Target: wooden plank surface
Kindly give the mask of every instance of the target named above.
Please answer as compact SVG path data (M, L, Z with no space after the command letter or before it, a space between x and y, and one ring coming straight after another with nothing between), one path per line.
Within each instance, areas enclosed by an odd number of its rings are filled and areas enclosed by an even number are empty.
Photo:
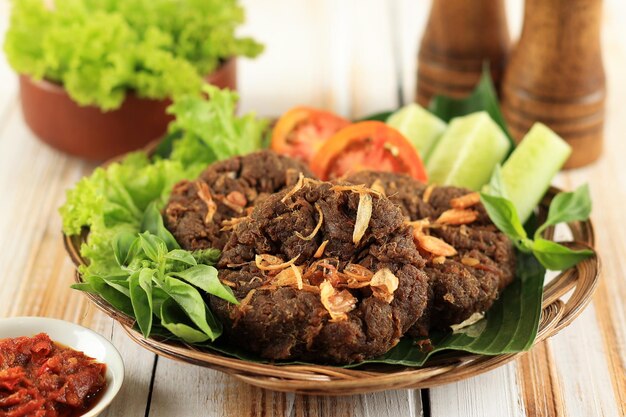
M626 415L626 257L626 227L622 227L626 202L626 139L626 116L622 102L626 85L626 7L622 0L606 0L604 35L605 59L610 91L607 112L606 149L603 159L592 167L562 174L558 182L569 188L588 181L592 187L597 244L603 260L603 277L591 307L571 326L518 361L472 379L429 390L400 390L374 394L336 398L275 393L251 387L221 373L159 358L133 344L121 329L87 302L84 296L68 289L74 269L65 254L59 237L60 221L56 208L64 201L64 191L94 166L59 153L38 142L23 123L18 101L16 79L0 53L0 198L0 316L35 315L57 317L87 325L111 339L125 358L128 382L105 416L367 416L622 416ZM417 42L427 16L429 2L369 0L245 0L249 22L241 31L265 41L268 50L258 61L240 61L241 111L253 110L273 116L299 103L325 107L353 117L397 106L399 94L407 102L413 97ZM515 38L521 24L522 0L507 0L511 31ZM7 24L8 1L0 0L0 41Z

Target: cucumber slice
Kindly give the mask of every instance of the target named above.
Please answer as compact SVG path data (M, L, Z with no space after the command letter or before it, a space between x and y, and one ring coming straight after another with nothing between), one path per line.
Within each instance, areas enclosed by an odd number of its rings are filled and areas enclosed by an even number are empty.
M540 123L535 123L501 168L501 178L508 198L517 209L520 220L525 222L546 192L553 178L571 154L571 147L548 127Z
M387 119L386 123L399 131L410 140L414 147L418 150L423 161L426 162L437 141L446 129L446 123L422 107L414 103L405 106L394 113Z
M451 185L468 188L472 190L478 190L488 182L496 165L504 159L511 145L504 133L485 111L453 119L430 156L426 166L431 182L440 185Z

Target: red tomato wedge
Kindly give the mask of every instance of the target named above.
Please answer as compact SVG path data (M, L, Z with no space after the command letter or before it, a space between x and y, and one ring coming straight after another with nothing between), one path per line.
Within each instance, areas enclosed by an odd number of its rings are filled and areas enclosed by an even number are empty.
M308 107L294 107L280 117L273 130L271 144L271 149L280 154L286 155L302 161L308 163L327 139L334 135L338 131L351 123L349 121L331 112Z
M313 172L324 180L338 178L347 174L363 170L369 170L405 173L423 182L427 182L427 172L417 151L401 133L382 122L376 121L364 121L347 126L325 142L312 159L310 166Z

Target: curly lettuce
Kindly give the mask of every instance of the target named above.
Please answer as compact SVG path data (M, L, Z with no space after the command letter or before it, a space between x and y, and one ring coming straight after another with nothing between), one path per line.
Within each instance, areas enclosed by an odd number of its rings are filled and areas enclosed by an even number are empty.
M42 0L14 0L12 4L11 24L6 36L4 47L8 60L14 69L35 79L45 79L62 84L73 99L81 105L95 105L104 110L118 109L130 89L142 98L161 99L199 92L202 84L202 78L213 71L226 59L233 56L256 57L264 48L252 39L235 37L235 30L244 20L244 12L235 0L189 0L182 2L175 0L57 0L53 9L47 7Z
M120 232L138 233L141 229L141 221L147 207L154 202L159 209L165 205L175 183L183 179L195 178L209 163L236 155L248 153L260 148L262 135L267 125L267 121L256 119L252 113L239 117L235 115L237 93L207 85L203 89L208 96L185 96L175 101L170 110L176 117L170 128L181 132L171 144L171 154L152 158L143 152L131 153L120 162L111 164L104 168L97 168L91 175L80 180L73 189L68 190L65 204L59 209L63 219L63 232L68 235L79 235L83 227L89 228L88 240L81 249L81 253L89 262L89 266L83 268L82 273L106 276L119 274L119 266L114 257L112 242Z

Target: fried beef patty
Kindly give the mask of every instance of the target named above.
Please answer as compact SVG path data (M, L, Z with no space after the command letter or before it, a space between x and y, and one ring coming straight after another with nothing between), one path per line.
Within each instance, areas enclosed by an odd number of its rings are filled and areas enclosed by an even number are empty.
M212 164L194 181L181 181L175 185L164 213L166 226L184 249L193 250L211 248L222 249L228 240L232 226L232 220L247 215L250 208L271 194L295 183L298 179L300 173L307 177L314 177L309 169L299 161L280 155L268 150L264 150L244 156L239 156Z
M494 226L481 203L475 202L476 195L470 196L471 191L462 188L446 186L428 187L422 183L404 174L363 171L349 176L344 180L356 184L364 184L384 191L387 197L398 206L410 221L429 220L417 223L416 227L424 227L425 233L442 240L457 250L455 255L443 257L431 253L417 245L427 262L424 270L430 279L428 306L424 314L408 333L414 336L427 335L430 329L444 329L468 319L472 314L487 311L501 292L514 279L515 261L513 247L509 239ZM475 213L464 221L459 212L452 212L451 200L466 196L468 202L473 196L475 203L463 208L462 200L456 200L456 209ZM451 221L445 221L444 212L452 216Z
M301 180L294 187L271 196L256 206L250 217L237 224L219 262L221 280L232 288L240 304L234 305L212 296L210 300L211 308L224 325L224 335L230 342L270 359L299 359L319 362L348 363L380 355L391 349L422 314L426 306L428 278L422 271L425 263L414 244L411 227L405 223L403 214L391 201L364 187L344 187L312 180Z

